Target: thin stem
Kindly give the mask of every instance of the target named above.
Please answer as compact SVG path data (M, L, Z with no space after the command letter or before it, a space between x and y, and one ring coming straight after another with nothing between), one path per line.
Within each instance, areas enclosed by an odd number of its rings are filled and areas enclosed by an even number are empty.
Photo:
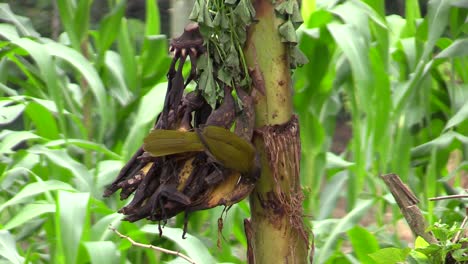
M456 243L458 242L463 231L465 229L468 222L468 216L465 216L465 217L461 225L460 226L460 230L457 232L452 241L452 243ZM468 213L468 208L467 211Z
M468 194L462 194L460 195L454 195L442 196L430 198L428 199L431 201L445 200L450 199L455 199L468 198Z
M119 237L127 240L134 246L145 248L148 248L157 251L167 254L174 255L182 258L189 262L189 263L196 264L194 260L187 256L177 251L174 251L159 247L149 244L145 244L134 241L133 239L128 236L122 234L114 227L109 225L109 229L118 235Z

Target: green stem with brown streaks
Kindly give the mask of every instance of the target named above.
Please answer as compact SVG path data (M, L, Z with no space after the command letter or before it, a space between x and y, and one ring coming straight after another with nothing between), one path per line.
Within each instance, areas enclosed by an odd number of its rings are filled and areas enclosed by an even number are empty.
M300 151L299 128L297 120L293 114L292 103L292 85L286 44L282 43L278 31L278 27L283 21L275 15L274 5L269 0L253 0L258 22L252 25L249 29L247 42L244 50L249 68L257 72L254 76L262 76L263 78L253 77L255 86L260 81L264 82L265 89L262 93L259 88L255 91L256 113L256 135L254 140L261 157L262 167L262 174L254 190L250 196L251 214L251 220L246 222L246 229L249 245L248 259L250 263L307 263L309 244L309 233L304 226L302 219L302 191L300 186L299 173Z

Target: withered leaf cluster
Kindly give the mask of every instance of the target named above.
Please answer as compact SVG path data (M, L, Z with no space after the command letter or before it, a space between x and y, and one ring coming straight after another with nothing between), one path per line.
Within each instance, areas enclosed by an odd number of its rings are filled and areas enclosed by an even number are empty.
M132 201L118 211L126 215L125 220L133 222L144 218L153 221L164 221L182 212L186 213L210 208L220 205L229 206L240 201L250 193L259 174L259 164L255 149L251 143L254 123L254 114L252 98L242 89L235 87L235 94L242 103L242 111L236 104L232 87L223 85L224 97L213 110L201 94L199 86L195 91L183 94L188 82L198 79L197 68L197 59L205 51L203 39L195 22L187 26L181 36L171 40L171 50L174 56L168 72L168 86L163 110L154 127L139 149L121 170L115 181L106 188L103 196L109 196L120 189L120 199L126 199L134 193ZM185 80L181 71L188 56L191 62L191 72Z

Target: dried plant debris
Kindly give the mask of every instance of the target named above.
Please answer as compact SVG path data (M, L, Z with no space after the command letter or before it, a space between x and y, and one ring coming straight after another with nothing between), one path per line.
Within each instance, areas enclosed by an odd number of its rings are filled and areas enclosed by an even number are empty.
M286 0L276 5L275 9L276 13L279 17L283 18L284 22L277 28L281 37L282 42L286 43L288 49L288 53L290 58L290 68L294 69L308 63L308 59L297 46L298 42L296 31L303 22L302 15L301 17L298 1L294 0Z
M247 38L247 30L248 26L255 22L255 11L250 0L196 0L190 18L198 23L200 27L200 31L205 41L206 53L200 59L198 66L200 70L200 76L198 84L203 94L209 105L213 107L217 104L218 98L222 97L224 91L224 86L237 87L245 89L249 89L251 81L243 53L243 48Z
M199 69L200 58L207 50L198 24L192 23L185 28L184 33L171 41L171 50L174 56L167 75L168 87L163 110L154 127L146 138L144 143L123 168L113 183L106 188L103 196L109 196L121 189L120 199L126 199L134 193L132 201L118 212L126 215L125 220L133 222L141 219L162 222L182 212L186 213L210 208L220 205L229 206L240 201L251 192L260 173L259 159L255 149L251 142L253 133L254 119L253 101L250 95L235 82L228 84L216 77L216 69L207 70L205 65ZM211 93L199 86L204 82L203 75L209 74L217 86L222 87L223 96L222 100L216 100L214 104L208 103L203 93ZM191 73L185 78L181 73L187 57L191 60ZM196 90L188 93L184 93L187 84L193 79L199 84ZM236 105L233 90L237 99L242 103L242 110ZM199 74L202 69L204 74Z

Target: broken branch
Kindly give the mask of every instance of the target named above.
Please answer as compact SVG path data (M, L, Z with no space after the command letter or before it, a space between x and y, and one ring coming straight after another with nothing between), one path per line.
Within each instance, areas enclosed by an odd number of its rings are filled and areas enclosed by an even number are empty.
M430 232L426 232L427 225L421 212L417 205L419 201L409 188L402 182L398 175L394 174L389 174L381 176L381 177L390 190L411 230L412 230L415 235L420 236L430 243L436 243L437 241L434 237Z
M445 200L450 199L459 199L468 198L468 194L461 194L459 195L454 195L442 196L430 198L428 199L431 201Z
M159 247L149 244L138 243L128 236L122 234L114 227L109 225L109 229L118 235L119 237L127 240L134 246L145 248L148 248L157 251L167 254L174 255L182 258L189 262L189 263L196 264L196 262L192 259L185 255L177 251L174 251Z

